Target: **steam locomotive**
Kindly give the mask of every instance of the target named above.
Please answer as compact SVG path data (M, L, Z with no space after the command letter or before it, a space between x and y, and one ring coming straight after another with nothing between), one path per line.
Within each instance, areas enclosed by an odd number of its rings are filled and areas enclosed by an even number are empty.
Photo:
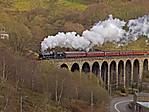
M40 52L39 55L39 59L57 59L72 58L78 58L93 57L104 57L119 56L134 56L139 55L137 56L142 55L149 55L149 51L96 51L92 52L78 51L68 52L64 52L48 51L43 51L45 52Z

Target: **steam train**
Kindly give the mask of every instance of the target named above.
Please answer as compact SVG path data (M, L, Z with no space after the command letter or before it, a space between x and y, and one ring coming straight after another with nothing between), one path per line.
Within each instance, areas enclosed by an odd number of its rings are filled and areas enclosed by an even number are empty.
M138 55L136 56L145 55L149 55L149 51L97 51L91 52L79 51L67 52L63 52L47 51L43 51L45 52L40 52L39 55L39 59L57 59L72 58L78 58L93 57L104 57L119 56L134 56Z

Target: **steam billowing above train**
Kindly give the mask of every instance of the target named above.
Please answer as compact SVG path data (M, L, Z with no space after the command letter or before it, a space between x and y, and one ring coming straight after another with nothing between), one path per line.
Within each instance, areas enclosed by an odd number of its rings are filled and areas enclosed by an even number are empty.
M41 50L43 51L49 49L47 48L51 49L56 47L67 48L82 50L89 51L93 46L97 45L101 45L105 42L109 41L118 43L118 45L123 45L128 43L129 42L137 40L138 37L142 35L145 36L147 36L149 39L149 15L146 15L137 19L133 19L126 22L117 18L113 18L112 14L111 16L110 14L108 19L104 21L100 21L96 24L89 30L84 31L81 36L79 35L75 32L66 32L68 33L60 32L54 36L49 36L45 38L44 39L41 43ZM127 32L124 28L124 26L126 26L128 27L128 31Z

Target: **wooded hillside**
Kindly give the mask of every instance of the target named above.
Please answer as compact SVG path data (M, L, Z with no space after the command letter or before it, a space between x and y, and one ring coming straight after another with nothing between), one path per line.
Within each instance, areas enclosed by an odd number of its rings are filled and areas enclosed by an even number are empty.
M16 47L13 49L18 50L22 52L22 50L26 49L30 49L35 51L39 51L40 49L40 43L43 38L48 35L54 35L58 33L56 32L63 31L65 32L70 31L75 31L80 34L85 30L90 28L93 25L100 20L107 18L109 14L111 14L115 17L117 17L126 20L133 18L136 18L143 15L148 14L149 10L148 6L149 2L148 0L0 0L0 27L5 27L6 30L10 35L11 46ZM105 44L107 45L102 48L106 49L104 48L110 49L109 44ZM115 49L115 48L111 43L110 46ZM142 49L142 47L137 47L137 49Z

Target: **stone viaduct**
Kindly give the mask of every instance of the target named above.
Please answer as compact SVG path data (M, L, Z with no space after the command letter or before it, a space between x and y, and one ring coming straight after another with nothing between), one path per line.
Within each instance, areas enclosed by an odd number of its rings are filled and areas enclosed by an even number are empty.
M91 72L97 76L98 77L102 79L107 88L110 86L119 87L128 87L135 83L138 84L141 82L142 82L143 73L148 71L149 69L148 63L149 57L149 56L142 56L125 56L117 57L119 56L111 57L106 57L88 58L84 58L68 59L48 60L52 63L55 64L60 68L66 68L73 72L76 71L78 71L86 73L91 73Z

